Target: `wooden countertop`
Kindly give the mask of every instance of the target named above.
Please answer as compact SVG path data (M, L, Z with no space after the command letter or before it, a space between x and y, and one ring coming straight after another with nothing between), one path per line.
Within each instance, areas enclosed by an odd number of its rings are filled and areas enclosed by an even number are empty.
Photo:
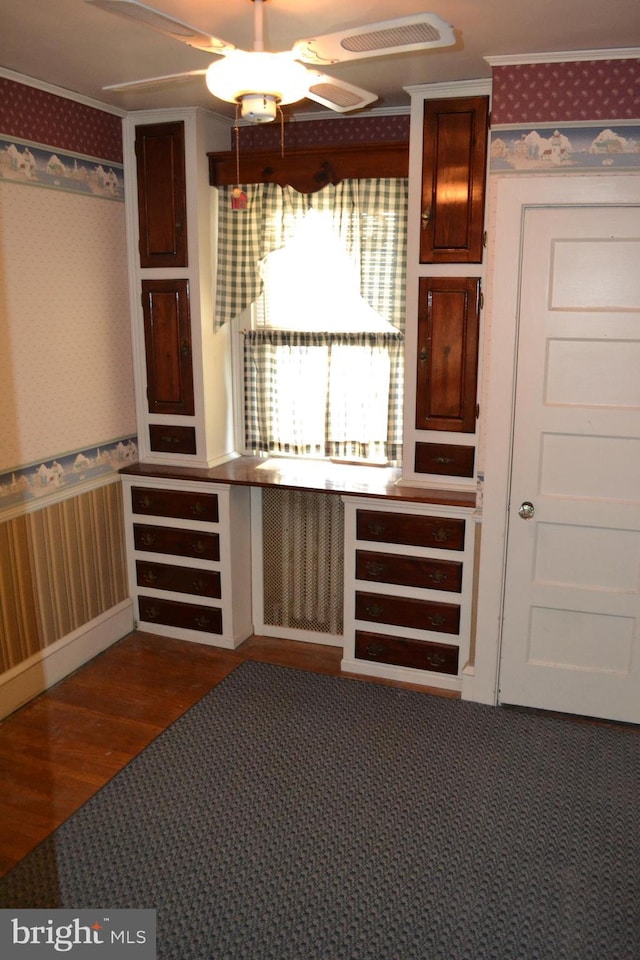
M247 457L241 456L210 468L161 465L139 463L124 468L119 472L129 476L213 482L251 486L313 491L457 507L476 508L476 491L461 491L398 484L402 472L396 468L357 465L300 459Z

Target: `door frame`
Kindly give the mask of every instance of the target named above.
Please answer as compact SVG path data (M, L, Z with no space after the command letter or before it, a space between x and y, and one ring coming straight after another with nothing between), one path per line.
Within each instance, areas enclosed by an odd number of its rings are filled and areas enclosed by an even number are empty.
M518 344L521 261L525 213L531 207L622 205L640 202L640 174L530 176L514 174L490 177L490 209L487 298L484 322L484 350L479 459L482 505L481 542L477 583L475 663L464 674L462 698L495 705L498 700L508 529L508 511L511 480L513 436L516 390L516 368Z

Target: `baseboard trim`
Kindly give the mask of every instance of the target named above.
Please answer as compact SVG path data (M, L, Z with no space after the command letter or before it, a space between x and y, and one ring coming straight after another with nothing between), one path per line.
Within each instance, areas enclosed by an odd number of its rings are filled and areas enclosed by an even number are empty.
M128 599L71 633L0 676L0 720L5 717L68 675L98 654L131 632L134 628L133 603Z

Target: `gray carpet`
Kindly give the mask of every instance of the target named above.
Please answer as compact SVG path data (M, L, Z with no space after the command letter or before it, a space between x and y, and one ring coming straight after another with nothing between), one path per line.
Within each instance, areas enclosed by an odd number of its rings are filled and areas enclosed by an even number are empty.
M637 731L573 723L568 720L447 700L409 691L247 662L191 709L0 882L1 907L156 907L159 957L163 960L528 960L637 960L640 956L640 737Z

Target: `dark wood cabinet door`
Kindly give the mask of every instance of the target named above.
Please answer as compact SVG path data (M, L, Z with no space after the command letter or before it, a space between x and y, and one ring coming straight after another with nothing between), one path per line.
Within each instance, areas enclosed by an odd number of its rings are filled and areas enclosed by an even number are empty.
M185 163L184 122L137 126L135 143L137 166L140 264L142 268L165 267L183 267L188 266L187 243L186 192Z
M478 263L482 262L488 125L488 97L473 97L431 101L426 101L424 112L422 201L420 240L420 263Z
M416 412L416 425L417 429L454 431L472 433L475 429L480 301L480 278L428 277L419 279L418 342Z
M148 408L150 413L181 415L194 415L194 405L191 335L189 301L189 282L185 279L142 280L142 296L145 342Z

